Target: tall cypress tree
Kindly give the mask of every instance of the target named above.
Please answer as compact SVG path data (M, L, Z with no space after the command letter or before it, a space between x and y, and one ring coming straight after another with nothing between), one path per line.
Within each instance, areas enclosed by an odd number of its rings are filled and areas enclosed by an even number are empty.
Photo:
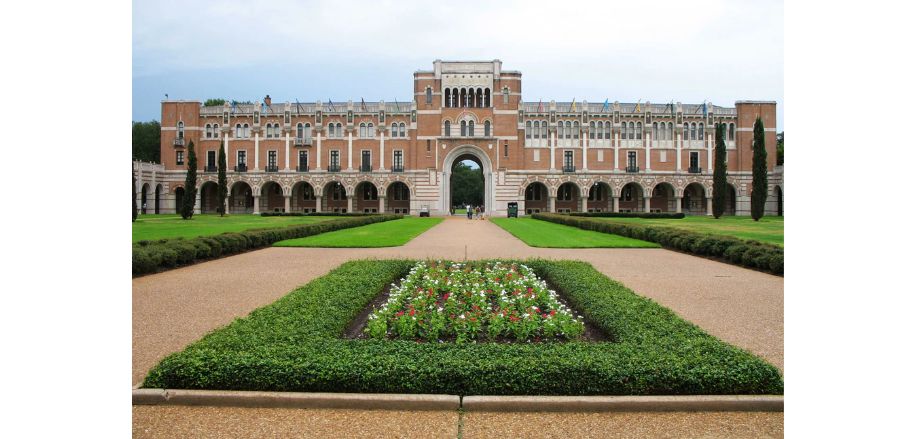
M181 204L181 215L183 219L191 219L193 215L197 192L196 181L197 161L193 141L190 141L188 147L188 160L185 184L184 198Z
M136 177L132 168L132 222L136 221L137 215L136 190Z
M218 159L218 202L219 204L217 210L220 216L224 216L226 212L226 203L225 205L228 190L227 189L227 179L226 175L227 169L226 157L224 149L222 146L219 150Z
M727 173L725 137L726 133L726 125L721 123L716 125L715 144L716 142L714 157L715 165L713 175L713 214L716 219L720 218L724 212L726 201L726 194L728 190L726 177Z
M764 214L767 195L768 184L767 177L767 153L765 148L764 127L761 118L758 116L755 122L754 129L752 171L751 215L754 220L758 221Z

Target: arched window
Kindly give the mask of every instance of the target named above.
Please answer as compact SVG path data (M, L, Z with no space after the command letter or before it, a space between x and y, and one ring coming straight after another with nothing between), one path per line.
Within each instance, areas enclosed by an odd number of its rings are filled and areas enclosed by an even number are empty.
M573 138L575 139L579 139L580 133L580 125L578 121L573 122Z
M596 131L597 133L597 128L595 122L590 122L589 125L589 131L588 138L591 139L595 139Z
M641 122L637 122L636 127L636 139L641 140L642 138L643 127Z
M460 94L460 107L466 107L467 105L467 90L463 88L462 87Z
M484 107L490 108L491 104L491 93L489 88L485 88L484 91Z
M390 132L391 130L391 137L398 137L398 127L396 123L393 123L392 122Z
M478 88L477 91L476 101L477 107L483 107L483 90L480 88Z
M369 123L367 126L367 133L368 137L373 138L375 137L375 127L373 123Z
M304 127L302 123L298 123L297 126L296 136L299 140L300 139L304 138Z
M690 128L690 140L697 140L697 128L696 123L691 123Z
M527 139L531 139L532 137L532 123L529 121L527 121L525 127L525 138Z
M467 136L467 125L466 121L461 121L460 124L460 135L463 137Z
M604 135L605 125L603 121L599 121L597 125L598 132L597 133L597 139L600 140L604 138Z
M698 139L703 140L704 140L705 136L704 129L704 125L703 123L699 123L698 128Z
M311 138L312 136L311 132L311 128L310 124L306 123L304 127L304 137L307 138Z
M653 140L660 140L662 139L659 139L658 124L657 122L653 122L652 129L652 136Z
M426 90L426 103L427 105L432 104L432 91L431 87L427 87Z
M452 89L452 107L458 107L459 105L459 92L457 88L453 88L455 89Z
M342 124L338 122L336 125L336 133L337 137L343 137L342 134Z
M674 140L673 133L673 122L669 122L667 125L667 139L670 140Z
M399 137L406 137L406 127L405 123L400 123Z
M565 124L565 130L566 130L565 134L565 138L567 139L571 139L572 137L572 133L573 129L572 128L572 124L570 121L566 121Z
M628 139L630 140L634 140L635 138L636 131L634 122L629 122L628 131Z
M334 137L334 124L332 123L328 123L328 137Z
M560 139L564 138L564 134L565 132L564 128L564 124L561 120L557 125L557 138Z
M243 135L242 128L241 124L237 124L236 127L236 132L235 137L237 138L241 138Z
M443 92L444 101L444 105L446 108L451 107L451 99L450 88L445 88Z
M484 122L484 136L486 137L490 137L491 122L488 120Z
M734 123L730 123L729 125L728 138L729 141L734 141L735 139L735 125Z
M367 136L366 126L364 123L360 123L359 128L359 137L364 138Z
M474 123L473 121L468 121L468 136L472 137L475 136Z
M184 123L180 120L177 125L177 135L179 139L183 139L184 137Z
M547 121L542 121L541 124L541 138L546 140L548 136L547 133L548 128Z
M683 131L682 140L688 140L689 136L689 125L688 123L684 123L683 127Z
M504 87L503 90L503 102L504 104L508 104L509 102L509 96L510 92L508 87Z
M536 139L540 139L540 121L535 121L533 124L533 138Z
M245 138L249 138L250 136L250 128L248 124L247 123L243 125L244 136Z
M450 135L450 130L451 126L450 121L446 120L444 124L444 136L449 137Z
M212 137L212 133L211 126L210 124L206 124L205 127L205 136L206 138L210 138Z

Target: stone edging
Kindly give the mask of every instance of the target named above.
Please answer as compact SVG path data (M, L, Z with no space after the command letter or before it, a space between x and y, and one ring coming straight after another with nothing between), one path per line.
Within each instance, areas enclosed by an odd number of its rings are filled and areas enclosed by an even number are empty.
M456 410L460 408L469 411L504 411L591 412L621 411L636 412L678 411L754 411L783 412L784 397L779 395L711 395L657 396L474 396L460 397L456 395L327 393L197 390L132 389L133 405L175 405L220 406L275 408L331 408L409 410Z

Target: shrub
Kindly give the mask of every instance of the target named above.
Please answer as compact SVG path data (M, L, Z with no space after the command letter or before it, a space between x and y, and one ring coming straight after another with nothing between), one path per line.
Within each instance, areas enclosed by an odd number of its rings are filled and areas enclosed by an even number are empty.
M287 216L339 216L346 217L363 216L382 215L378 213L364 213L360 212L346 213L324 212L314 212L310 213L298 212L279 212L270 211L266 212L261 212L260 215L264 217Z
M683 213L657 213L635 212L631 213L619 212L572 212L565 215L585 217L608 217L631 218L662 219L683 219L686 215Z
M279 228L258 229L241 232L229 232L218 235L188 239L179 238L154 241L140 241L133 245L133 276L141 275L168 268L195 263L205 259L234 254L267 246L282 240L305 237L332 231L403 218L402 215L385 214L377 215L356 215L310 224L303 224Z

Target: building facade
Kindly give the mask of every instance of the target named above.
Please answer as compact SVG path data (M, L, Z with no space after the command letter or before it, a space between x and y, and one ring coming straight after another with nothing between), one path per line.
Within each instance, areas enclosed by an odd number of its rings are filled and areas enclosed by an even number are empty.
M519 213L593 211L711 213L714 126L721 123L727 126L728 214L750 215L753 124L759 115L765 127L769 180L768 214L782 214L783 171L776 164L776 102L738 101L730 108L710 104L522 101L522 73L503 69L501 61L434 61L432 70L415 71L413 97L402 102L297 102L273 103L268 95L263 102L205 107L198 101L170 100L162 102L161 166L135 162L139 207L145 202L147 213L174 213L183 191L188 145L193 140L198 160L198 212L215 212L218 149L226 150L229 187L228 212L256 214L265 211L312 212L382 212L447 214L450 210L450 174L456 163L469 159L481 166L484 177L484 210L491 215L506 215L508 203L518 202Z

